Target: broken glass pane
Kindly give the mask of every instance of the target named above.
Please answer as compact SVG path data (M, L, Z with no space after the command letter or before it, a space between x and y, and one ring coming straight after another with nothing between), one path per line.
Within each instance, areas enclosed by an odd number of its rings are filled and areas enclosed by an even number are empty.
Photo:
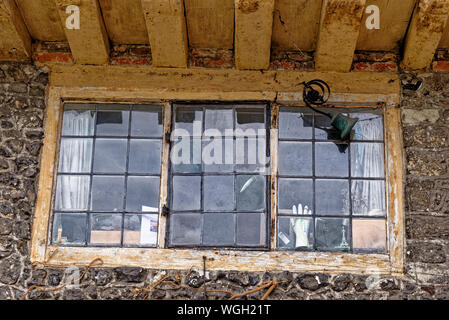
M283 217L279 217L278 243L280 249L302 249L304 250L313 248L313 227L312 218L303 218Z
M202 215L203 214L183 213L181 214L172 214L170 217L170 243L173 245L201 245Z
M264 176L258 175L236 175L236 193L237 211L255 211L264 210L266 207L266 194L265 190L266 186L266 182Z
M124 177L108 176L93 176L92 188L92 192L91 209L97 211L113 211L120 212L123 210L124 190Z
M162 110L161 106L134 106L133 108L131 120L131 136L159 137L162 136L163 124L163 119Z
M156 140L132 139L130 140L129 161L128 173L151 174L159 174L161 165L161 140Z
M173 209L186 211L191 210L201 210L201 176L173 176Z
M53 222L52 243L57 244L73 244L84 245L86 241L87 215L83 213L55 213Z
M83 139L61 138L60 148L59 167L58 171L61 173L87 173L91 171L92 151L93 139Z
M355 250L359 249L364 250L374 250L378 251L385 252L386 246L386 221L383 219L353 219L352 223L353 235L353 246Z
M128 109L128 106L112 105L98 107L100 108L97 114L97 120L96 135L101 136L128 136L129 115L129 111L124 111L123 109Z
M71 175L59 175L57 179L56 199L55 204L55 210L86 210L88 207L88 203L90 183L90 177L86 175L81 176Z
M90 227L91 225L90 238L90 244L110 244L112 245L121 243L121 238L122 214L91 214Z
M310 179L291 179L279 178L279 188L278 192L279 204L279 214L295 214L303 215L312 214L313 208L313 181Z
M329 218L317 218L315 221L316 248L319 250L340 251L348 251L350 248L349 221L349 219Z
M349 215L349 184L348 180L316 180L316 211L317 215Z
M127 139L97 139L95 142L94 165L93 170L96 173L124 173L126 168L127 148Z
M203 191L204 211L221 211L234 210L234 176L204 176L203 181Z
M145 214L143 215L126 215L125 214L123 243L126 245L153 246L155 246L157 242L158 224L158 216L155 214Z
M89 104L65 104L64 107L63 123L62 128L62 135L71 136L93 136L94 132L95 111L95 107Z
M361 180L353 180L351 189L352 205L352 209L353 215L378 216L385 216L385 181Z
M279 139L312 139L313 126L313 115L309 112L304 112L304 109L300 108L281 108L279 114Z
M231 213L204 213L203 245L215 245L219 246L232 245L234 244L235 222L235 215Z
M368 178L384 178L384 149L382 143L351 143L351 174L353 177Z
M266 244L266 217L264 213L238 213L237 216L237 238L236 236L237 245L242 246L261 246Z
M141 177L129 176L127 182L126 210L126 211L139 212L158 212L159 187L160 181L160 177Z
M312 143L306 142L293 142L279 141L279 175L302 176L312 176Z
M348 152L346 144L340 144L338 145L332 142L331 143L321 142L317 142L315 145L315 172L317 176L332 177L348 177L349 171Z

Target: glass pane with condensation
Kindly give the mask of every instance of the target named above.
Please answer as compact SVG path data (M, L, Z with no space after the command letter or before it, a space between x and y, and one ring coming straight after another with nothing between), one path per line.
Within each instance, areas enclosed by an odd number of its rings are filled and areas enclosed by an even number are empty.
M234 176L203 176L203 201L204 211L221 211L234 210L235 203L234 198Z
M201 176L173 176L173 210L180 210L184 211L195 210L201 210Z
M126 207L126 211L139 212L153 212L157 213L159 204L159 193L160 177L155 177L128 176L127 181Z
M56 197L55 204L55 209L58 210L70 211L77 210L86 210L88 207L89 194L90 186L90 177L87 175L59 175L57 179Z
M316 180L316 215L349 215L350 208L349 203L349 180Z
M90 214L90 244L115 245L121 244L121 238L122 214Z
M293 142L279 141L279 175L298 176L312 176L312 143L306 142Z
M264 176L258 175L237 175L236 178L236 203L238 211L258 211L265 210L266 206L266 180Z
M129 118L130 114L128 105L107 105L103 106L100 106L97 114L96 131L96 135L101 136L128 136Z
M162 106L151 106L144 105L140 106L134 106L132 111L131 122L131 136L140 137L158 137L162 136L163 126L163 117Z
M231 213L204 213L203 232L203 245L210 246L229 246L234 245L235 237L235 215Z
M62 135L69 136L94 136L95 116L95 106L90 104L65 104L64 109L62 129Z
M236 241L238 246L248 246L252 247L265 246L266 244L266 215L263 213L237 213L237 230Z
M330 218L316 218L315 223L316 249L323 251L348 251L350 248L349 219Z
M175 112L174 135L179 136L200 137L202 134L203 108L199 107L192 107L176 105L175 108Z
M204 134L211 134L215 132L223 137L227 134L226 130L233 130L233 109L226 108L220 109L222 108L209 108L205 110L205 129ZM232 135L232 131L229 133Z
M328 143L324 142L317 142L315 145L315 172L316 176L327 177L348 177L349 173L349 165L348 156L349 152L346 144L342 144L338 145L332 142Z
M279 139L312 139L313 129L313 117L312 113L302 108L280 108L279 115Z
M127 139L96 139L95 144L94 160L94 164L93 169L94 173L124 173L126 169L127 147Z
M125 215L124 226L123 244L131 246L154 246L157 244L158 224L158 218L157 214L142 214L136 215L129 214Z
M280 249L301 249L305 250L313 248L313 223L312 218L279 217L278 242Z
M278 195L279 203L278 213L280 214L293 215L291 214L307 215L311 215L313 210L313 181L310 179L302 179L280 178L279 181Z
M352 177L369 178L382 178L385 176L384 165L384 147L383 143L351 143L351 173Z
M373 250L383 252L385 252L386 248L386 221L383 219L353 219L352 223L353 245L354 249L367 250Z
M385 216L386 211L385 200L385 182L376 180L352 180L351 192L352 202L352 209L353 215L374 216Z
M202 216L203 218L203 214L185 213L181 214L174 214L170 215L170 241L171 245L175 246L180 245L201 245Z
M60 147L59 164L58 173L89 173L91 169L93 139L89 138L84 138L80 139L76 138L61 138Z
M130 143L129 156L128 173L149 174L160 174L161 162L161 147L162 143L161 140L130 139Z
M52 243L55 244L84 245L86 241L87 215L83 213L55 213L53 223L52 239Z
M242 136L251 137L258 136L265 133L265 107L249 107L247 108L236 108L235 120L236 136Z
M124 186L125 178L121 176L122 177L112 176L93 176L92 186L92 190L91 209L97 211L105 211L122 212L124 205Z

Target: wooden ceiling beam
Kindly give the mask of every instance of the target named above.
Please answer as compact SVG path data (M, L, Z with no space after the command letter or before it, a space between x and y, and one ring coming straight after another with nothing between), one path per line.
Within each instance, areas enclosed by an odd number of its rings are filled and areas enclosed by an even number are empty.
M142 0L142 6L144 13L152 54L153 65L160 67L186 67L188 60L188 48L186 22L184 11L184 5L183 0Z
M324 0L322 10L317 49L315 53L315 63L317 71L325 71L348 72L351 68L354 54L359 36L362 16L364 11L366 0Z
M448 18L449 12L449 0L420 0L415 8L405 43L403 59L401 64L404 69L419 70L429 68L433 59L434 55L443 35Z
M17 6L14 0L4 0L0 2L0 60L8 61L17 60L26 60L30 58L32 49L31 48L31 38Z
M235 5L235 64L238 69L268 69L270 62L270 57L271 41L273 25L274 0L236 0Z
M63 28L70 46L75 62L79 64L107 64L109 61L109 56L110 46L109 41L104 24L99 5L98 0L78 0L74 1L62 0L54 0L58 9ZM65 13L68 5L78 5L80 12L80 29L68 29L66 23L69 14Z

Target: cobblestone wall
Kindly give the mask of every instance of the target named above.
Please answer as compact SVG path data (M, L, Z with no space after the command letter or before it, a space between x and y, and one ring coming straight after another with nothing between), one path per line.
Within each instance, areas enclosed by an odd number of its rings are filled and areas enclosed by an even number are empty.
M407 254L406 275L402 277L384 277L380 278L347 274L338 275L316 274L294 274L287 271L276 273L252 273L232 271L206 273L207 288L224 290L240 293L253 288L269 279L283 281L268 298L275 299L449 299L449 170L449 74L434 73L423 75L424 85L418 92L403 91L402 109L406 163L406 220ZM74 275L64 269L32 267L29 260L30 238L33 208L35 202L39 169L39 158L43 135L44 90L48 80L45 70L28 64L2 63L0 67L0 234L0 299L20 299L30 286L37 285L54 289ZM78 287L69 287L50 293L31 290L28 299L132 299L139 288L143 288L164 275L168 276L167 280L177 281L182 287L164 284L151 291L149 299L203 299L201 271L150 270L125 266L120 268L91 268ZM208 293L209 299L230 297L225 293ZM265 290L249 296L252 300L261 298ZM144 297L145 291L136 297Z

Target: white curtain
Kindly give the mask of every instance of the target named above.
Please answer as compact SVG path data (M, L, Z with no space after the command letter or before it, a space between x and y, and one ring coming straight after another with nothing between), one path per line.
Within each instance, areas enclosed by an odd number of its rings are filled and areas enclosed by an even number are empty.
M88 205L88 201L90 181L90 177L82 175L59 175L58 180L56 200L56 208L59 210L86 210ZM61 142L59 166L59 173L90 173L92 157L92 138L74 138L63 138ZM94 119L91 111L78 112L73 110L64 112L64 120L63 135L85 136L93 134L93 123Z

